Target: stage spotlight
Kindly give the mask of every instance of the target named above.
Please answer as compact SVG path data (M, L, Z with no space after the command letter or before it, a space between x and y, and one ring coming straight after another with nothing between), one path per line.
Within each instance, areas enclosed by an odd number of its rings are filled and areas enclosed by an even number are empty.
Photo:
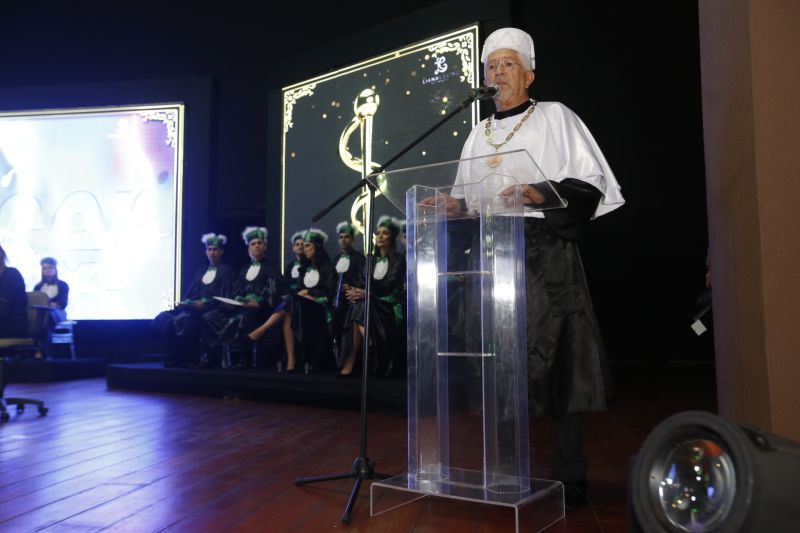
M800 444L759 430L731 423L713 414L699 411L689 411L666 418L646 438L634 462L630 488L633 507L639 527L646 532L800 532Z

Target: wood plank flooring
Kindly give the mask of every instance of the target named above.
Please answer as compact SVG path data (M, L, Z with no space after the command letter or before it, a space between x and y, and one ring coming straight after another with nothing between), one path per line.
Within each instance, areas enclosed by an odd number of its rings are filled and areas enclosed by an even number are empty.
M475 532L514 531L511 513L486 506L429 498L379 516L369 517L369 484L362 485L349 526L339 521L354 483L349 479L294 486L294 478L348 471L359 450L359 413L350 411L192 396L108 390L104 378L57 383L8 385L6 395L44 399L51 411L41 419L33 408L0 426L0 532L64 532L122 531L139 532L271 531L434 532L442 531ZM669 414L689 409L715 410L713 377L691 379L632 374L620 383L618 397L607 412L588 414L586 452L590 465L590 503L573 512L547 532L626 532L626 481L628 460L652 428ZM374 413L369 416L367 451L382 473L397 474L406 464L406 418ZM533 424L536 463L546 465L551 457L552 423L545 418ZM537 468L537 477L547 477L547 467Z

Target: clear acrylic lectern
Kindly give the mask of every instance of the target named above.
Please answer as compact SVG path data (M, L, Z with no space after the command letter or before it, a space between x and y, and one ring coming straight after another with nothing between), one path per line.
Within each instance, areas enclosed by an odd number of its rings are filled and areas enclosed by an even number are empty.
M560 208L566 205L526 151L522 150L457 161L400 170L372 177L382 194L407 214L408 319L408 472L371 484L371 512L373 516L426 496L437 496L513 508L516 531L540 531L564 517L563 488L560 482L531 478L528 418L523 220L526 211ZM522 206L521 184L533 185L540 194L536 207Z

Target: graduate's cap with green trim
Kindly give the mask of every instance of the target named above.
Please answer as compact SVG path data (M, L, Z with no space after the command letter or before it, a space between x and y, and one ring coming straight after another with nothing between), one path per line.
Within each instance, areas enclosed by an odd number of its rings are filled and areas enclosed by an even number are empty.
M268 237L268 231L266 227L247 226L242 233L245 244L249 244L252 240L256 239L260 239L266 241Z
M227 242L227 238L224 234L207 233L201 236L201 240L205 245L207 247L212 246L223 247Z
M400 230L400 221L388 215L382 215L378 220L377 227L384 227L389 230L393 238L396 239Z
M306 230L301 230L292 234L291 239L291 243L294 244L299 240L304 240L304 236L306 232Z
M307 230L304 235L304 241L313 242L319 246L323 246L328 239L328 235L321 229L312 227Z
M344 233L348 234L352 237L354 237L356 232L356 228L351 224L346 221L343 221L337 224L336 229L337 235Z

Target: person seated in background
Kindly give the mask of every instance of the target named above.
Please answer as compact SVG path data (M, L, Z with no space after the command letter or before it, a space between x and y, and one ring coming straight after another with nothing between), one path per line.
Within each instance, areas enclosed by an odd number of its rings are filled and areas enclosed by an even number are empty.
M287 265L284 274L286 278L288 286L290 290L296 290L303 258L303 247L305 230L297 231L291 236L292 250L294 257Z
M302 262L296 291L290 291L284 299L284 303L277 308L270 318L257 328L250 332L249 337L254 342L275 326L281 323L286 348L287 358L286 371L290 373L296 370L296 345L301 346L305 372L309 373L319 366L325 366L331 353L333 318L332 301L336 288L336 277L328 255L324 245L328 237L321 229L311 228L304 235L303 249L304 257Z
M27 297L23 277L17 269L7 265L7 256L1 244L0 247L0 338L23 338L28 336L27 309Z
M382 215L379 219L375 237L376 252L371 261L372 276L370 308L370 337L372 352L372 364L371 373L379 377L388 377L394 375L401 375L404 371L406 336L404 311L406 271L405 256L397 251L397 241L400 230L398 222L390 217ZM339 377L352 376L364 333L366 289L359 287L352 287L346 294L350 307L346 323L346 329L352 329L353 345L340 370Z
M46 257L40 261L41 269L41 281L36 284L33 290L43 292L49 297L49 305L51 309L48 326L51 328L67 319L66 310L68 302L69 287L67 283L59 279L58 275L56 258Z
M279 302L285 291L285 281L266 259L268 231L266 227L249 226L241 233L252 262L242 268L237 278L232 297L238 304L226 303L203 315L203 338L208 350L206 366L214 364L221 357L223 345L227 344L239 357L239 361L231 361L232 367L237 369L249 366L248 354L252 346L247 334L265 321Z
M202 352L201 341L201 316L217 307L219 303L214 297L231 297L236 277L233 269L222 261L227 237L221 234L207 233L200 238L205 247L205 253L209 264L199 269L195 274L187 290L183 300L179 302L173 310L163 312L156 316L152 323L153 327L164 337L167 343L168 357L164 366L182 366L194 363L202 364L200 357Z
M354 248L356 230L354 226L343 220L335 227L338 235L338 241L341 252L333 258L333 262L336 273L337 290L336 290L333 304L334 312L334 351L336 359L337 367L341 367L347 354L352 350L352 332L348 331L349 335L343 335L344 324L349 307L345 293L352 287L363 287L364 278L365 258L362 252Z

